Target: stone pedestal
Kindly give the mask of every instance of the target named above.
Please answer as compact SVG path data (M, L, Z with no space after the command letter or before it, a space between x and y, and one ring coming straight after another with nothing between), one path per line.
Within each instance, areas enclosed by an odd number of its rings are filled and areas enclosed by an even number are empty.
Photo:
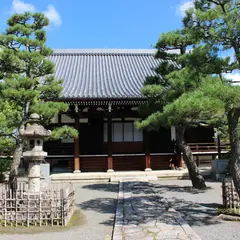
M45 188L49 186L51 180L50 177L50 164L48 163L41 163L40 166L40 183L42 188Z
M38 192L40 191L41 183L41 166L40 166L43 160L44 160L44 156L37 156L39 157L33 156L29 157L31 156L26 157L26 154L27 156L29 152L25 152L25 160L26 158L29 162L28 175L28 188L29 192Z
M28 183L28 187L30 192L39 192L40 190L40 161L31 161L29 162L29 166Z
M224 177L225 177L228 172L229 162L231 160L227 159L215 159L217 160L212 160L211 163L212 171L212 175L213 179L218 180Z
M153 170L151 168L147 168L146 167L145 172L149 172Z
M41 163L40 166L40 171L41 179L47 180L50 179L50 164L48 163Z

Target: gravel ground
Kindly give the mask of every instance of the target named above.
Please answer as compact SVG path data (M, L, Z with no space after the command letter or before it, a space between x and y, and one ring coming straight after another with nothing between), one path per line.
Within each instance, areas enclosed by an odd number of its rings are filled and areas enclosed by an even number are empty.
M158 189L168 201L182 216L189 224L201 238L203 240L236 240L240 239L240 233L239 229L240 225L240 222L222 221L216 219L217 214L216 212L216 208L221 207L222 202L221 195L221 183L219 182L208 181L207 183L208 189L203 191L198 191L191 188L191 182L188 180L162 180L158 181Z
M12 234L10 235L1 233L0 240L110 240L112 235L116 205L117 201L118 188L118 184L103 183L95 184L90 183L86 184L76 184L76 200L77 208L81 209L83 219L77 226L70 228L65 231L59 230L61 231L56 230L34 234Z

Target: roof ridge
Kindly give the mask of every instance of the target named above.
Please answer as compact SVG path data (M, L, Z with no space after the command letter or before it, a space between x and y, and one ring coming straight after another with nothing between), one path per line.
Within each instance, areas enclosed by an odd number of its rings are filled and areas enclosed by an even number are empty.
M132 55L132 54L136 55L149 54L154 54L156 51L156 49L53 49L54 53L53 53L54 55L63 54L68 54L72 55L73 54L77 54L98 55L102 55L115 54L113 55L121 54Z

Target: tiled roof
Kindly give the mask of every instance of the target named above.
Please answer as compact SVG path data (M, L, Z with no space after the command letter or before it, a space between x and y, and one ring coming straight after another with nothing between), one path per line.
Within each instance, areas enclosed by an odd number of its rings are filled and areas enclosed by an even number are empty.
M103 99L113 98L117 99L134 98L142 98L140 90L142 87L146 77L155 75L154 69L158 66L161 60L155 59L153 55L156 50L141 50L97 49L85 49L81 50L67 49L55 50L53 55L49 59L55 63L56 78L64 80L63 85L62 98L67 99L71 98L84 99Z

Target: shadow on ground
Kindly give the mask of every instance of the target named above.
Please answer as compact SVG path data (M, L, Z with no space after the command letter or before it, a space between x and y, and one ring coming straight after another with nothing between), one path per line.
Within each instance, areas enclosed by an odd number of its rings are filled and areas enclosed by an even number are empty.
M111 214L115 214L117 202L117 199L111 198L98 198L90 200L80 203L81 204L77 204L77 207L84 211L84 210L88 210L95 211L100 213ZM112 226L114 222L114 217L110 219L100 223L106 225L110 225Z
M182 217L192 226L198 226L215 224L219 224L221 221L216 219L217 213L216 209L222 206L222 205L214 203L197 203L192 201L188 201L184 199L174 198L170 198L172 199L168 199L170 205L181 214Z
M133 200L135 204L142 205L141 213L143 217L142 222L153 221L157 214L152 214L150 210L151 206L155 206L162 203L162 199L165 198L166 199L165 193L169 192L176 193L176 197L168 197L167 200L170 206L177 210L186 221L192 226L198 226L214 224L219 224L221 221L216 219L217 213L216 209L222 206L213 202L208 203L197 201L189 201L187 194L195 195L199 194L206 195L206 199L208 196L208 191L211 191L211 186L203 190L198 190L188 186L168 185L164 185L152 183L144 183L139 186L139 188L134 190L135 195ZM117 202L116 198L97 198L91 200L80 203L78 207L83 210L90 210L98 212L107 214L111 213L115 213ZM117 182L116 184L91 184L83 186L83 188L88 189L102 191L106 191L115 193L118 192ZM151 195L152 201L152 205L144 207L145 199L141 196L143 191ZM105 222L102 222L102 224L109 225L113 225L115 219L112 219ZM129 188L125 188L125 193L129 192ZM160 208L158 213L161 214ZM156 196L155 193L159 193ZM134 214L134 208L132 214Z
M96 184L91 184L83 186L82 188L85 189L100 191L102 191L113 192L118 193L118 188L119 190L118 185L120 184L116 183L100 183Z
M175 192L182 193L180 192L195 194L199 194L207 192L207 191L213 189L210 187L205 188L207 189L196 189L190 186L186 186L170 185L155 185L155 189L160 191L161 195L162 194L167 191L170 192Z
M209 190L213 188L209 187L205 188L207 189L199 190L194 188L190 186L186 186L170 185L163 185L157 184L156 183L155 188L159 188L162 191L181 192L186 192L194 194L197 194L206 192ZM87 189L99 191L116 192L118 192L118 183L98 183L96 184L89 184L82 187L82 188ZM207 181L210 182L215 182L213 181ZM154 185L154 182L153 183Z

